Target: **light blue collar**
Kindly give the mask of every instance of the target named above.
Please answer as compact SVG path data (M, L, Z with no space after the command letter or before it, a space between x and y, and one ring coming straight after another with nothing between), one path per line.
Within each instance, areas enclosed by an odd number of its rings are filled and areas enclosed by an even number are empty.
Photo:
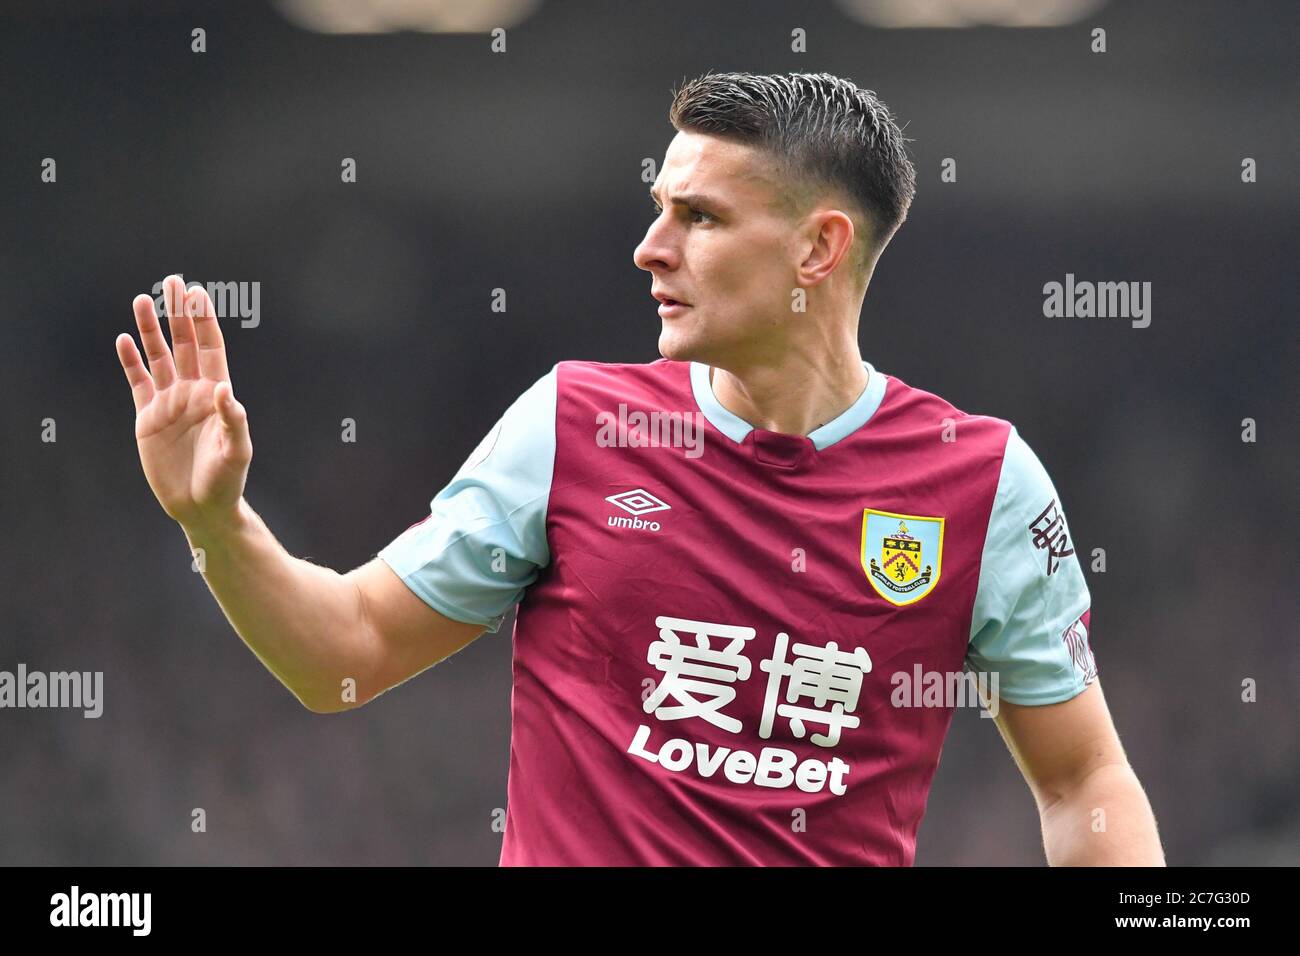
M868 382L863 392L851 406L833 420L817 428L807 436L819 452L856 431L868 422L880 405L884 395L886 384L884 375L876 371L870 363L864 360L862 364L868 373ZM725 408L717 399L710 382L710 366L692 361L690 371L692 389L696 403L707 420L726 436L738 444L743 442L753 426Z

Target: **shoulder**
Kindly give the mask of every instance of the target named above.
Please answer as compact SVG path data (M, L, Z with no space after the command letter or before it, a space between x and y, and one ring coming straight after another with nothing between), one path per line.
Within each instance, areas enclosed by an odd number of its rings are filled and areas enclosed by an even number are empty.
M661 359L646 363L616 363L582 360L567 360L557 363L555 370L557 387L562 400L608 407L608 400L655 402L690 386L690 363Z
M689 375L689 363L672 361L661 358L651 362L639 363L621 363L590 360L563 360L557 363L555 369L559 375L575 379L651 379L669 377L682 374Z
M1000 460L1016 427L1009 421L993 415L969 412L936 393L909 383L895 374L877 371L886 378L884 394L881 405L873 419L876 433L887 431L927 443L937 440L940 448L951 453L968 453L987 461Z
M1016 426L1011 424L1003 460L1003 481L1005 493L1009 497L1024 500L1031 504L1040 498L1044 498L1042 505L1047 503L1045 496L1055 497L1053 483L1042 461L1023 437Z

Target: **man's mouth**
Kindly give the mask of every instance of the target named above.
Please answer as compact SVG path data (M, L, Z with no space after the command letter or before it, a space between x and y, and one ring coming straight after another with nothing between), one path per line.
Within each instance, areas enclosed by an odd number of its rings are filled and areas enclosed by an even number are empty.
M653 298L665 304L670 304L691 305L684 300L678 299L660 288L652 288L651 293Z
M659 291L652 291L652 295L660 304L660 310L661 314L670 311L678 311L690 307L690 303L684 301L671 296Z

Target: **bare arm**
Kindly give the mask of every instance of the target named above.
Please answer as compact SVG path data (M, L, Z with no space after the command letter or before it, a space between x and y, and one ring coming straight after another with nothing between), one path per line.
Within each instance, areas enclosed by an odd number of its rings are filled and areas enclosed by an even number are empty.
M1164 866L1165 861L1152 808L1123 751L1098 682L1094 681L1088 688L1070 701L1042 706L1022 706L1000 701L995 721L1032 792L1039 810L1047 862L1054 866Z
M168 348L150 297L142 294L134 302L135 316L150 369L146 370L131 335L120 335L115 345L135 400L137 444L146 478L165 512L181 525L193 549L200 549L204 578L232 626L262 663L309 709L321 713L352 709L427 668L472 641L485 628L446 618L417 598L379 558L345 576L288 554L242 496L252 452L246 410L233 398L222 337L211 300L200 286L186 294L181 278L172 276L164 285L175 360ZM343 697L346 678L355 680L355 701Z
M205 549L205 579L232 626L261 662L309 709L320 714L357 708L464 647L484 631L482 626L448 619L417 597L383 561L377 558L346 575L290 555L246 502L240 501L237 521L219 531L184 529L192 547Z

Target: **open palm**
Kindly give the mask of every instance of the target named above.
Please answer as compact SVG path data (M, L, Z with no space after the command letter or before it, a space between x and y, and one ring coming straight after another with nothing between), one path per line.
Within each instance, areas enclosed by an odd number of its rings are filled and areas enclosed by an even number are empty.
M243 491L252 453L246 410L233 398L223 339L211 298L200 285L186 293L182 278L170 275L164 282L164 296L173 350L168 349L151 296L142 293L132 303L148 366L147 371L131 335L123 332L116 340L117 353L132 390L136 413L135 435L145 477L166 513L187 528L216 524L235 515Z

